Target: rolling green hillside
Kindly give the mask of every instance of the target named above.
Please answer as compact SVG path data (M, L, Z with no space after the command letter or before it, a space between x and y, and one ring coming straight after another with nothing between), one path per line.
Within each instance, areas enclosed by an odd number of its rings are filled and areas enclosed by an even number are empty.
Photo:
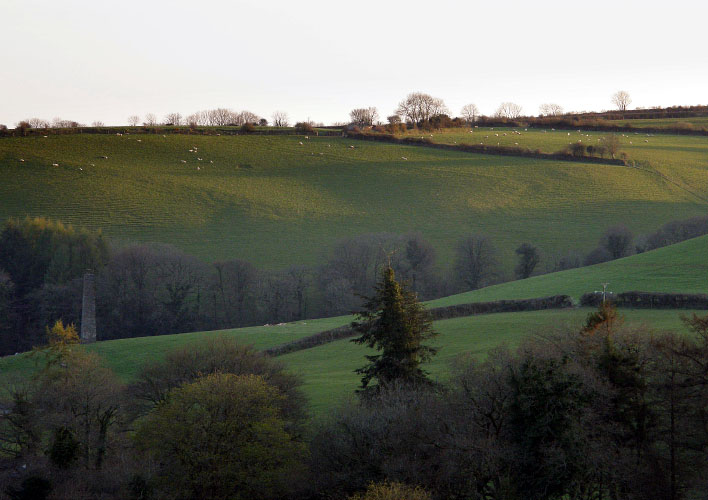
M206 260L242 258L267 267L319 263L337 239L363 233L420 231L437 247L442 268L447 266L458 238L472 232L490 234L502 252L502 262L511 268L514 247L525 240L535 243L549 255L573 249L590 250L606 227L623 221L635 232L647 232L670 220L705 213L706 202L648 172L623 167L477 155L321 137L142 135L65 135L0 139L0 218L25 215L54 217L66 222L100 228L116 239L170 242ZM652 136L649 146L637 146L659 162L670 158L672 174L708 196L708 139L682 136L671 140ZM568 141L558 135L558 145Z
M566 293L577 299L582 293L598 288L603 281L610 281L610 290L618 292L637 289L651 291L708 293L708 235L642 254L598 265L555 273L498 285L429 302L427 307L432 307L477 301L530 297ZM502 342L515 346L524 338L540 328L563 327L577 328L590 310L582 309L495 314L436 321L435 328L442 333L435 342L442 349L431 366L431 372L438 377L444 377L450 360L463 353L479 354ZM352 317L343 316L280 325L255 327L213 332L200 332L99 342L88 347L105 358L110 366L125 380L130 380L145 361L160 358L170 349L197 343L216 335L225 335L262 349L346 324ZM356 387L357 379L353 370L363 362L364 348L343 340L286 355L280 358L303 377L306 391L316 411L321 411L334 404ZM645 323L655 329L681 329L680 315L689 311L621 310L631 324ZM27 355L0 358L0 373L4 377L28 375L34 363Z
M567 294L577 301L583 293L601 289L601 283L606 282L610 283L608 290L618 293L629 291L644 291L678 293L708 293L708 236L703 236L648 252L600 264L532 277L525 280L513 281L427 302L430 307L444 306L462 303L508 299L517 299L562 294Z
M432 344L441 349L428 367L430 374L439 381L447 378L451 362L462 354L482 355L491 348L504 344L512 348L519 345L524 339L539 333L562 329L578 330L591 309L583 308L570 310L493 314L436 321L433 327L440 333ZM373 352L346 339L286 355L281 358L293 372L300 374L304 383L303 388L310 401L314 414L320 414L336 406L352 395L359 384L360 377L353 371L367 363L363 356ZM622 310L626 327L641 327L658 332L665 330L685 331L680 319L680 314L690 314L690 311L654 311Z
M660 173L699 196L698 200L708 200L708 137L628 132L616 134L620 142L620 151L626 152L630 160L635 162L638 166ZM427 137L434 142L448 144L482 144L494 146L517 146L550 153L558 151L573 143L580 141L588 145L596 145L608 132L554 130L550 128L545 130L516 128L483 127L472 129L448 129L438 132L423 134L410 132L406 135L417 137Z
M704 127L708 127L708 117L704 116L699 117L671 118L643 119L619 120L612 120L613 123L623 124L627 123L634 127L672 127L684 123L689 123L697 128Z

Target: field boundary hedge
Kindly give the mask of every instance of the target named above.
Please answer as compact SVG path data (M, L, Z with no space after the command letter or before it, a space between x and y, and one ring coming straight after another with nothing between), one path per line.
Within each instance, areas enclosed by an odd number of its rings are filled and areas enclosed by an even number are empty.
M527 148L481 145L455 144L446 144L436 143L427 138L407 137L399 137L389 134L377 133L373 134L357 132L348 132L346 137L358 140L364 140L406 145L420 146L445 150L481 154L522 157L538 159L614 165L627 166L626 161L619 159L602 158L589 156L577 156L561 153L544 153L539 150L532 150Z
M561 309L573 307L572 299L566 295L558 295L548 297L513 300L502 300L491 302L484 302L470 303L433 308L428 310L433 320L439 320L484 314L512 312L535 311L553 309ZM356 335L355 331L349 324L340 327L324 331L296 340L275 346L263 351L267 355L275 357L294 352L307 349Z
M609 300L617 307L647 309L708 309L708 295L704 294L686 294L630 291L617 294L609 294ZM586 293L581 297L580 302L582 306L599 306L602 301L602 293Z

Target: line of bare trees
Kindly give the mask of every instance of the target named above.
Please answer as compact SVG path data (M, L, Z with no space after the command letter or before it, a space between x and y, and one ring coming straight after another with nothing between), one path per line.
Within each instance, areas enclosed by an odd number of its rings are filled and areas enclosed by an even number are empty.
M196 112L186 116L178 112L167 113L162 121L153 113L147 113L142 121L144 126L169 125L178 126L182 125L197 126L242 126L247 124L268 126L268 120L248 110L237 111L227 108L216 108ZM414 92L409 94L398 104L395 114L389 117L389 124L396 124L404 122L415 125L430 122L433 118L443 116L450 117L450 112L443 100L422 92ZM75 121L56 118L52 122L35 117L20 121L16 127L41 129L46 128L74 128L85 126ZM358 126L371 126L379 123L379 113L375 107L355 108L350 113L350 124ZM500 104L492 116L496 118L513 120L521 117L523 109L520 105L508 101ZM474 124L480 116L479 110L475 104L471 103L464 106L459 113L467 124ZM539 116L556 117L564 115L564 109L560 104L546 103L539 106ZM619 91L612 96L611 101L619 111L626 111L631 103L631 96L625 91ZM272 125L278 127L286 127L290 125L287 112L277 111L272 114ZM127 120L129 125L136 126L141 123L141 116L132 114ZM98 127L103 126L103 122L95 121L92 126Z

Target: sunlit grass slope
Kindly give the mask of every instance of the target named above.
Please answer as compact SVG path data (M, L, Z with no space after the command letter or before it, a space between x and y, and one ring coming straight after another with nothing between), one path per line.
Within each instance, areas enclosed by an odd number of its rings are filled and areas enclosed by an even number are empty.
M616 133L620 142L620 151L627 153L629 160L644 168L648 168L662 174L705 199L708 199L708 137L661 134L649 134L638 132ZM525 147L534 150L538 149L548 153L559 151L569 145L579 141L590 146L600 144L600 139L609 133L580 130L527 129L519 128L480 127L472 129L465 128L451 129L425 134L410 132L406 134L415 137L426 137L435 142L450 144L477 144Z
M466 233L484 233L492 236L502 253L502 261L508 269L513 262L513 248L528 240L550 254L575 249L590 250L606 227L622 222L636 232L649 231L670 220L705 213L706 203L651 173L623 167L467 154L342 139L294 136L62 135L58 136L0 139L0 220L10 216L51 216L67 222L103 229L107 235L121 239L170 242L207 260L242 258L267 267L320 263L338 238L374 231L404 232L420 231L437 247L442 268L448 267L454 245ZM705 138L682 137L659 148L661 138L652 136L649 145L637 146L638 150L655 147L653 157L670 159L680 166L680 177L702 192L708 190L708 159L697 160L707 151ZM559 135L551 150L568 141Z
M682 123L689 123L695 127L699 128L702 127L708 127L708 117L703 116L701 117L669 118L649 119L616 120L612 120L612 123L619 124L628 124L634 127L674 127Z
M591 309L581 309L495 314L451 319L435 322L434 326L439 335L432 344L440 349L428 367L431 376L439 380L445 380L449 375L451 362L460 355L469 354L482 357L490 348L505 344L512 348L519 345L522 341L536 333L563 328L578 330ZM314 348L289 354L281 358L294 373L300 374L304 383L303 389L310 400L312 411L316 414L323 414L351 396L359 385L360 377L353 370L366 364L365 355L375 352L344 339ZM630 326L646 325L648 329L658 331L670 329L685 332L679 316L690 311L672 311L624 310L620 313L625 317L625 325Z
M648 252L592 266L578 268L505 283L431 301L427 304L432 307L471 302L526 298L562 294L567 294L577 301L583 293L595 291L602 288L600 283L609 283L609 290L617 293L629 291L642 291L676 293L708 293L708 236L704 236Z
M131 380L145 362L162 359L166 353L174 349L193 346L217 337L232 338L241 343L252 345L257 349L264 349L346 324L352 320L350 316L301 321L282 325L262 326L226 330L123 339L98 342L86 347L101 356L120 378L126 381ZM35 369L37 357L33 357L29 352L19 355L0 358L0 379L14 375L23 376L29 374Z

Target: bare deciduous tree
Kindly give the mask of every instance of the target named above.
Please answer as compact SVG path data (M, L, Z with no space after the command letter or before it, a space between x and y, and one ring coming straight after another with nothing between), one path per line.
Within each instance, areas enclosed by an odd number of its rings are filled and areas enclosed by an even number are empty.
M362 126L372 126L379 117L377 109L374 107L370 107L368 108L358 108L351 110L350 115L351 123L355 125Z
M140 121L140 116L138 115L132 115L128 117L128 124L131 126L137 126Z
M182 121L182 116L180 113L176 112L174 113L170 113L165 116L165 124L170 124L176 126L177 126L181 125Z
M289 118L287 113L283 111L275 111L272 116L273 126L278 127L285 127L289 126Z
M145 122L144 120L143 125L148 126L153 126L157 125L158 121L156 115L152 113L148 113L145 117Z
M521 116L522 108L521 106L512 102L502 102L495 112L495 117L500 118L504 118L513 119L517 118Z
M57 117L52 120L51 126L54 128L76 128L82 125L73 120L68 120Z
M488 283L491 278L495 275L497 263L496 255L497 253L490 239L482 235L473 235L465 238L458 244L455 265L458 278L466 287L473 290L481 287Z
M238 125L251 124L257 124L261 118L256 114L245 110L238 113L236 117L235 123Z
M404 100L399 103L396 113L404 118L408 121L414 123L422 122L430 119L431 117L442 114L450 114L442 99L436 98L424 93L416 92L408 95Z
M612 98L612 103L621 111L626 111L629 105L632 102L629 94L625 91L621 90L614 94Z
M544 116L559 116L563 114L563 107L557 104L551 103L547 103L540 105L539 110L540 114Z
M237 124L237 113L227 108L218 108L216 109L208 110L201 113L203 125L214 126L225 126L231 124Z
M461 111L461 116L466 120L468 124L473 124L476 120L479 114L479 110L475 104L470 103L464 106Z
M30 128L47 128L51 125L45 120L38 118L34 117L36 118L31 118L23 121L29 124Z
M92 126L95 127L103 127L105 126L104 122L100 121L94 121L93 123L92 121Z
M185 122L188 126L193 127L206 124L205 121L206 120L205 113L201 111L196 112L189 115L185 118Z

